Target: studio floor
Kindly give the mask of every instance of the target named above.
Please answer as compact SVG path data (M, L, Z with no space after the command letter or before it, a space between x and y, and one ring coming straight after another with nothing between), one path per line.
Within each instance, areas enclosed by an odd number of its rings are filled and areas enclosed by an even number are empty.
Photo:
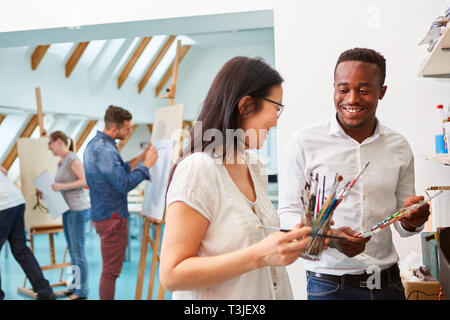
M115 300L134 300L135 298L141 244L140 241L140 232L142 224L135 215L130 218L130 233L131 237L130 244L129 261L124 261L122 272L116 283ZM0 269L2 290L5 292L5 300L25 300L30 298L19 293L17 289L23 287L25 275L20 266L15 260L11 253L9 247L6 243L0 251ZM102 264L99 237L89 223L86 229L86 254L89 266L89 289L88 300L99 300L99 282L102 268ZM34 237L35 249L35 255L38 261L41 266L50 264L49 243L48 235L38 235ZM55 243L56 263L62 262L66 245L65 236L61 233L55 235ZM147 256L147 262L142 296L145 300L147 296L152 252L150 247ZM52 283L56 283L60 281L61 269L55 270L44 271L44 276ZM159 280L157 269L154 290L154 299L156 299ZM70 275L66 268L63 273L63 279L66 280ZM171 293L166 291L165 299L171 299ZM58 287L53 290L61 290L65 287ZM27 280L27 288L32 287ZM65 260L69 262L69 257Z

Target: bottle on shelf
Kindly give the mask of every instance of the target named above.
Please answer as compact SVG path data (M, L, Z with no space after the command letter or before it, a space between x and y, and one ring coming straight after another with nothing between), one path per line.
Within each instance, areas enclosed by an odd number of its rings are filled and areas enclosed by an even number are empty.
M450 140L450 116L446 118L448 119L443 120L443 141L444 153L448 153Z
M436 121L435 128L435 152L439 154L448 153L448 149L444 149L444 138L443 131L444 133L443 125L443 121L447 119L447 115L445 110L444 109L443 105L438 105L436 109L435 117Z

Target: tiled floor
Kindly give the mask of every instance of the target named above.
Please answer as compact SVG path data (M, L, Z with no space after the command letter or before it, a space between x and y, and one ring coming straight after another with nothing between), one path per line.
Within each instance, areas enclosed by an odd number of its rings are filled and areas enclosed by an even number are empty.
M122 300L131 300L135 298L138 268L140 255L139 227L135 217L130 222L131 229L130 233L132 237L130 244L130 262L124 262L122 272L116 283L116 287L115 298ZM5 293L5 300L21 300L29 298L17 292L17 288L23 286L24 282L24 274L18 263L14 259L9 249L5 244L0 252L0 269L2 288ZM89 267L89 294L88 299L93 300L99 299L99 295L98 291L102 265L99 238L92 227L87 227L86 251ZM39 235L34 237L35 245L35 255L41 266L46 265L50 263L49 246L48 235ZM55 246L57 263L62 261L66 244L63 233L55 235ZM148 280L150 271L151 257L152 253L150 248L147 257L147 266L142 298L146 298L148 289ZM44 271L44 276L52 283L59 282L61 270L54 270ZM154 298L156 299L156 293L158 285L158 277L156 277L154 288ZM166 292L165 299L171 299L171 292ZM67 279L69 275L64 269L63 279ZM65 288L59 287L54 290L60 290ZM27 287L31 287L29 282L27 282Z

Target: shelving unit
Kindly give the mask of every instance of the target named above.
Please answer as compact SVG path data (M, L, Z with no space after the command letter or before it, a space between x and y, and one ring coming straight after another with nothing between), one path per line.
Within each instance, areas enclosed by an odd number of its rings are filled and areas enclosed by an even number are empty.
M426 60L425 60L419 73L419 77L442 78L450 78L450 21L446 27L439 40Z
M435 161L439 163L441 163L445 165L450 166L450 154L422 154L424 155L420 155L420 157L426 160L430 160Z

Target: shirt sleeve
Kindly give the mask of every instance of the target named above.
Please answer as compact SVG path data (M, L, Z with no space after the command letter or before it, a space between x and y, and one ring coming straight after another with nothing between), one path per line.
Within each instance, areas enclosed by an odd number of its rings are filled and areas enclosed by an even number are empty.
M181 161L176 168L167 193L167 206L174 202L180 201L197 211L208 220L212 221L219 211L221 204L221 196L224 196L219 191L220 182L216 166L212 158L205 154L199 152L191 155Z
M300 223L302 211L300 195L306 180L305 169L305 154L301 144L300 138L298 134L294 134L289 140L285 148L283 165L279 173L279 194L278 213L279 215L281 228L291 228Z
M403 154L405 155L405 159L404 163L400 169L399 178L396 191L397 208L402 208L407 197L415 195L415 189L414 184L415 180L414 165L414 157L411 149L407 141L405 139L403 149ZM423 225L412 232L404 229L399 220L393 224L395 228L401 237L408 237L416 234L424 229Z
M98 169L113 187L121 193L126 194L137 186L141 182L145 179L150 179L150 174L148 169L140 163L132 172L128 165L122 161L118 152L112 149L107 149L97 153Z

